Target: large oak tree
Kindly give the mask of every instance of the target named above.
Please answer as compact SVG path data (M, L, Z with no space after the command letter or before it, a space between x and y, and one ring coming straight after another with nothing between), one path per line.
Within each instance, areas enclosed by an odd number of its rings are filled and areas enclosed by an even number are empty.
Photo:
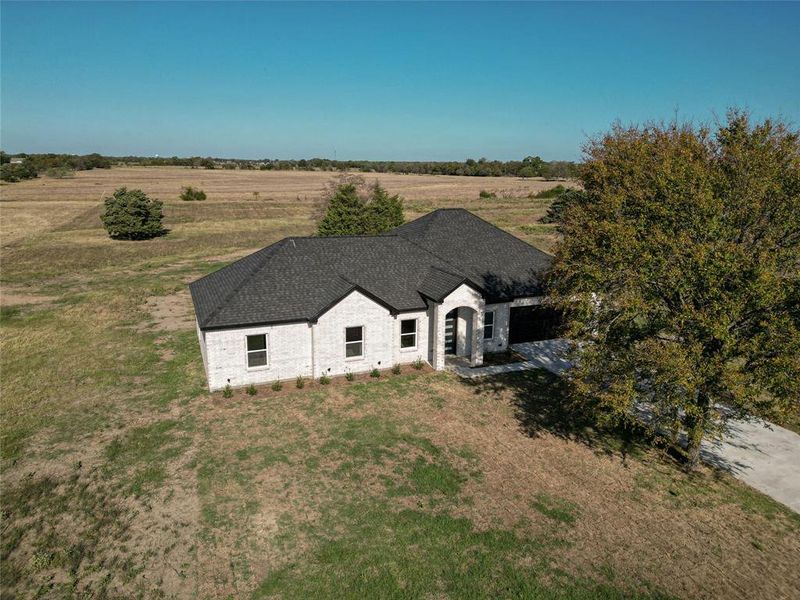
M727 418L760 415L776 417L798 409L800 390L800 151L798 132L778 120L754 123L747 113L730 111L725 121L710 129L672 123L614 128L586 145L582 177L585 192L565 210L551 283L552 298L565 312L569 335L576 340L576 366L570 377L578 393L599 402L620 418L632 418L638 408L647 407L653 418L652 427L674 434L686 431L688 465L696 465L703 436L724 434Z

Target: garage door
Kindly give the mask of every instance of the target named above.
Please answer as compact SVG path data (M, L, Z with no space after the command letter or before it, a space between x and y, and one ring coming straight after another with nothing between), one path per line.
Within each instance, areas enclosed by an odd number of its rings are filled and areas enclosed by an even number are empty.
M549 307L533 306L513 307L510 312L509 339L511 344L526 342L553 339L559 337L561 318L557 311Z

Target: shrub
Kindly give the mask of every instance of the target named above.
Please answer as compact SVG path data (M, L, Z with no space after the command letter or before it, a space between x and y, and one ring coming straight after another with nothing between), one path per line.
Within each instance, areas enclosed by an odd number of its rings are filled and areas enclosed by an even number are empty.
M251 396L252 396L256 395L257 391L256 387L252 384L250 384L246 389L246 393Z
M181 200L186 201L202 201L206 199L206 195L204 191L200 189L196 189L191 186L186 186L188 187L183 187L180 196Z
M479 193L479 197L485 199L495 198L497 197L495 193L494 192L490 192L486 190L481 190Z
M8 163L4 164L0 168L0 180L8 182L15 182L26 179L36 178L39 175L37 170L27 159L22 163L18 163L12 164Z
M276 381L272 383L271 388L274 391L278 391L282 390L283 385L281 381Z
M355 375L352 371L348 371L345 375L346 380L351 382L354 381L355 377Z
M136 240L148 239L161 235L166 232L162 225L163 214L162 209L163 203L158 200L152 200L142 191L137 189L129 190L124 186L114 191L112 196L105 198L105 211L101 219L111 239Z
M370 377L374 378L378 378L381 376L380 372L377 368L373 368L370 373Z
M326 375L322 375L319 380L319 383L323 385L328 385L331 381L330 377Z
M551 198L555 198L559 196L568 191L568 188L558 183L555 187L540 191L533 196L534 198L547 199Z
M74 177L75 171L66 167L50 167L45 173L47 177L59 179L68 178Z
M305 381L303 377L301 376L297 376L295 384L297 389L302 389L305 385Z
M231 398L233 395L233 391L230 385L228 383L223 390L223 397L226 398Z
M419 370L423 369L423 362L421 358L417 358L412 365L414 369Z
M401 373L401 366L398 364L394 364L391 370L391 371L393 374L398 375Z

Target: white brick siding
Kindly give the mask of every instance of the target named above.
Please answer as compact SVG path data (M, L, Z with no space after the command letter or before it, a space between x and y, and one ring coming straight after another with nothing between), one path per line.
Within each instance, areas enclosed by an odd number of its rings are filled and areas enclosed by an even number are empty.
M394 351L393 364L407 364L415 362L418 358L427 362L429 359L429 334L428 313L425 311L399 313L395 318L393 347ZM403 349L400 345L401 320L417 319L417 334L416 347Z
M281 325L205 331L205 339L209 388L215 390L222 388L229 384L233 387L264 383L282 379L291 379L300 375L311 376L311 328L307 322ZM246 335L267 333L268 366L251 369L247 367L246 344Z
M200 345L202 359L204 367L206 374L208 374L208 367L206 346L205 333L200 329L199 324L196 319L196 331Z
M313 326L314 362L315 377L319 377L323 374L340 375L349 371L356 372L364 372L375 368L384 369L392 367L395 321L389 310L357 291L353 291L320 317L317 324ZM345 358L345 328L355 326L364 326L363 356L358 358Z
M219 390L229 384L233 387L293 379L298 376L318 378L324 373L334 376L349 372L366 372L373 368L386 369L395 364L410 364L419 358L439 369L444 368L444 317L451 309L459 308L459 334L458 353L482 362L483 352L504 351L508 345L510 306L539 303L539 298L520 299L510 303L486 305L478 292L463 284L440 303L433 305L427 310L392 315L389 310L358 291L353 291L320 317L316 324L301 323L207 331L197 330L210 390ZM246 336L266 333L268 346L268 366L251 369L247 367ZM364 357L345 359L345 327L364 326ZM401 320L417 318L417 343L414 349L400 349ZM490 340L483 340L483 309L495 311L494 337ZM473 344L477 346L477 352L471 352Z
M471 359L477 365L482 363L483 346L478 336L482 336L483 324L483 314L485 303L480 293L466 284L462 284L452 292L439 304L435 305L432 330L436 334L432 334L435 345L432 358L432 366L438 370L443 370L445 366L445 350L444 346L445 334L445 318L448 312L456 308L465 307L470 308L476 312L468 311L473 318L473 325L470 332L472 337L470 349L474 348Z
M486 305L485 312L495 311L493 338L483 340L484 353L500 352L506 350L508 346L509 323L510 315L510 303L501 303L497 304Z

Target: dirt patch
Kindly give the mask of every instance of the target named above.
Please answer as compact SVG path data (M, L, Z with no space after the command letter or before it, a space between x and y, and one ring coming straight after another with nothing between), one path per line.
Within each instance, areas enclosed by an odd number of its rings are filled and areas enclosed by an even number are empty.
M155 328L167 331L176 331L192 329L195 327L195 322L190 295L187 289L174 294L165 296L152 296L147 298L145 307L152 317L152 321L146 324L143 329Z

